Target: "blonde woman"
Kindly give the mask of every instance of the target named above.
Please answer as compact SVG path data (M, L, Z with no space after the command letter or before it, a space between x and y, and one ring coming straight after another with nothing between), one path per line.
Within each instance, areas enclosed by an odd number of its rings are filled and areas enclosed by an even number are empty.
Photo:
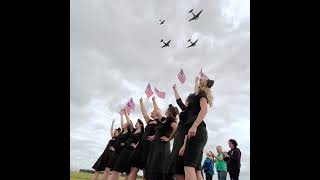
M204 121L205 117L207 113L208 104L211 108L213 99L212 94L211 88L214 84L214 80L206 79L200 79L199 86L197 94L195 98L192 106L188 115L186 123L188 133L185 140L185 144L182 146L181 150L184 156L184 160L185 180L199 180L203 179L202 174L201 176L201 171L197 170L197 167L201 166L202 155L203 153L203 149L206 144L207 140L207 134L206 125Z

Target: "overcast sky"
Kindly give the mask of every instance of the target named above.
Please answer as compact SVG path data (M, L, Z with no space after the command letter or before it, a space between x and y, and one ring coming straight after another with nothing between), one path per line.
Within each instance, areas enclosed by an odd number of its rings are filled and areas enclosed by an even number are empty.
M112 119L116 119L116 127L120 126L119 109L132 97L137 107L131 116L134 122L138 118L142 118L139 106L139 97L147 97L144 93L146 86L150 81L151 86L167 93L167 98L163 100L158 98L158 103L163 110L171 103L176 105L172 88L173 83L177 83L178 90L184 100L193 89L195 76L199 73L201 67L207 76L215 80L213 88L214 100L214 107L209 109L205 119L208 131L208 141L204 151L214 150L217 145L222 145L225 150L229 150L227 142L231 137L237 140L242 153L241 179L249 180L250 166L249 160L250 156L250 13L249 0L139 0L121 0L117 1L105 0L71 0L70 27L70 52L71 56L70 83L70 166L72 170L85 169L90 169L94 163L103 151L110 137L109 131ZM182 67L187 75L187 81L182 86L177 79L177 74ZM198 21L187 21L193 16L187 12L193 8L195 13L203 9ZM189 44L188 39L199 39L196 47L186 49ZM163 45L160 41L163 37L165 41L171 40L170 47L166 48L159 48ZM159 19L166 19L165 24L160 26ZM152 107L150 100L146 105L150 112Z

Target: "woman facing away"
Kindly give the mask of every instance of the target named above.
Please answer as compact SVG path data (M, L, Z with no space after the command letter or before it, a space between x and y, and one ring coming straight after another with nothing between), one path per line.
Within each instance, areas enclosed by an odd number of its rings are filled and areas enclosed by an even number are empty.
M170 153L170 140L174 134L177 128L176 117L179 113L178 108L173 106L170 104L165 113L166 117L162 117L161 111L156 102L154 97L152 97L154 109L160 118L155 129L155 136L151 138L153 139L152 143L152 151L148 154L149 162L149 171L146 180L169 180L173 179L173 175L171 178L166 172L167 161L169 157Z
M102 180L108 180L108 178L111 170L112 172L114 165L117 160L126 140L127 140L130 134L132 127L133 129L132 124L128 123L124 123L123 117L120 112L121 120L121 124L122 130L120 134L119 134L117 139L115 143L114 150L114 151L112 154L112 156L108 163L106 168L105 169L104 176L103 174Z
M206 79L201 79L199 83L198 92L195 98L187 117L186 126L188 130L188 134L185 138L184 144L180 150L184 156L184 160L185 180L198 180L203 179L201 172L196 169L201 163L204 146L206 145L207 139L207 135L206 124L204 123L204 119L206 115L208 104L211 108L213 99L211 90L210 88L214 85L214 81L209 79L205 80Z
M185 176L184 169L184 160L183 155L179 155L179 151L182 146L184 143L184 139L187 132L185 124L187 116L187 112L188 112L195 97L195 93L190 94L187 98L184 105L184 103L183 103L176 87L176 83L175 85L174 83L173 88L176 100L177 103L181 110L180 114L179 115L179 121L177 129L175 134L174 137L173 147L169 157L169 161L167 166L168 170L168 174L174 174L176 180L183 180L185 179L184 174ZM200 167L196 169L200 170Z
M211 152L206 154L207 156L207 157L204 162L202 166L202 168L205 174L206 178L206 180L212 180L212 178L214 174L214 162L212 158L212 154Z
M241 163L240 164L241 156L241 152L239 148L237 147L238 145L236 141L237 140L231 139L228 142L229 146L231 149L228 153L224 153L225 157L226 155L225 159L227 162L227 171L229 172L230 178L232 180L238 180L239 178Z
M153 119L158 119L154 110L151 113L151 119L149 116L143 102L143 100L141 97L140 102L140 106L142 114L147 125L146 124L145 130L140 141L137 146L133 151L129 160L131 166L131 170L129 175L128 180L136 180L139 169L142 169L144 173L144 179L146 179L147 169L146 163L148 155L148 153L150 150L150 142L149 138L155 135L155 128L157 121Z
M113 169L114 169L111 180L119 180L121 173L126 173L126 179L128 179L128 176L130 172L131 168L128 160L131 154L136 147L140 140L143 134L144 130L144 126L143 122L139 119L138 119L135 125L135 129L132 130L132 132L129 137L126 141L124 146L120 153L120 154L115 164ZM125 116L128 123L132 124L132 122L128 115L128 114L125 110Z
M212 155L214 157L215 161L215 165L218 175L218 180L226 180L227 172L227 165L224 159L224 157L225 157L223 153L222 148L221 146L217 146L216 149L218 154L216 156L213 152Z
M111 139L108 143L104 151L95 163L92 168L95 169L95 172L93 176L92 175L92 180L97 180L100 171L104 171L107 165L107 164L111 158L112 154L114 151L114 146L118 136L121 130L120 128L114 130L114 124L115 120L113 120L112 123L110 131Z

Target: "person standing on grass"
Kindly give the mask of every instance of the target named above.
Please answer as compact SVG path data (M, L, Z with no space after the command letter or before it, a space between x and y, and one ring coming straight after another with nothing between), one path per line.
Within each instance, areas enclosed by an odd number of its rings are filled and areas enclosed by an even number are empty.
M108 163L111 158L112 154L114 151L114 149L115 143L119 134L121 130L120 128L114 130L114 124L115 120L113 120L112 123L110 131L110 134L112 138L108 143L104 151L95 163L92 168L96 171L95 172L91 179L92 180L97 180L99 175L100 171L104 171Z
M237 147L238 145L236 141L237 140L231 139L228 142L229 146L231 149L228 153L224 153L225 157L226 155L225 159L227 162L227 171L229 172L230 178L232 180L238 180L239 178L241 163L240 164L241 156L241 152L239 148Z
M214 175L214 163L212 158L211 153L207 153L207 157L204 162L202 168L204 171L206 178L206 180L212 180L212 176Z
M221 146L217 146L216 149L218 154L216 156L213 152L212 155L215 160L215 165L218 175L218 180L226 180L227 172L227 165L224 159L224 157L225 157L223 153L222 148Z

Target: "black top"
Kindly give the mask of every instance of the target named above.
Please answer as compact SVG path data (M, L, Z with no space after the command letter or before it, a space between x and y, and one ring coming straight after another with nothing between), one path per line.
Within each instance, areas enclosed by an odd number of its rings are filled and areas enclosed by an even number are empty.
M156 123L150 123L152 122L156 122L156 120L154 120L150 119L146 127L145 126L145 131L142 137L142 139L147 140L148 140L148 136L152 136L155 135L155 131Z
M129 137L131 133L130 132L129 130L128 132L124 134L123 132L120 133L116 141L115 146L116 147L114 147L117 152L119 152L122 148L124 146L121 146L121 143L125 143L126 141Z
M156 137L160 138L160 137L164 136L168 137L170 136L172 132L171 123L176 122L174 118L172 117L163 117L161 118L161 122L158 120L157 119L158 122L155 128L155 133Z
M231 157L229 158L230 157L225 157L224 160L227 161L227 166L228 172L238 172L240 170L241 162L240 164L241 156L241 152L239 148L233 148L235 149L231 149L227 154Z
M133 148L131 145L132 143L137 144L140 140L143 134L143 132L135 133L135 129L136 130L135 128L131 134L130 132L130 135L128 139L126 140L125 145L127 148Z
M107 145L107 149L109 149L111 147L115 147L116 142L117 138L118 137L115 137L113 138L109 141Z
M193 124L197 117L201 109L200 103L200 99L202 98L206 98L208 100L207 96L205 91L201 90L200 90L198 94L195 97L194 101L189 106L188 104L188 108L190 108L190 109L187 113L186 124L191 125L189 124Z

